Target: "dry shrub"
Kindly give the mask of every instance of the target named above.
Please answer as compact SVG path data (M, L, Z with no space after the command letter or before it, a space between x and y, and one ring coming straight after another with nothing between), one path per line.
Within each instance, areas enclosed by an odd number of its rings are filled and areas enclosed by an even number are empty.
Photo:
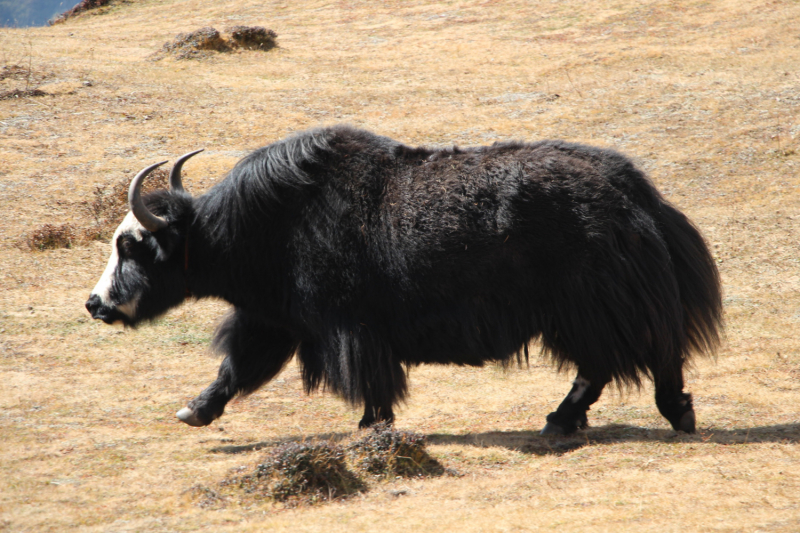
M110 0L82 0L71 9L57 16L49 21L50 26L51 25L57 24L65 22L69 18L84 12L99 8L105 6L110 3Z
M96 186L93 192L93 200L82 202L82 208L91 221L89 225L83 230L83 239L88 241L93 240L107 240L112 236L118 224L128 211L128 191L130 182L127 178L118 182L109 189L107 186ZM144 182L142 188L143 195L155 190L168 188L168 181L169 173L166 169L158 168L153 171Z
M382 423L374 426L362 437L347 446L348 455L357 468L374 475L383 476L401 476L405 477L420 476L435 476L442 475L445 471L444 467L435 459L428 454L425 445L425 437L415 433L395 430L388 424Z
M55 225L45 224L39 228L35 230L23 238L23 244L32 250L41 251L52 249L69 248L76 242L76 232L75 227L70 224Z
M272 30L257 26L249 27L240 25L225 29L230 34L232 43L234 45L247 50L258 50L267 51L277 46L277 34Z
M32 97L47 96L47 93L39 89L16 89L0 93L0 100L5 100L10 99Z
M249 493L292 505L304 503L308 504L347 497L365 490L365 484L347 468L344 451L340 446L327 442L317 443L289 443L278 446L256 467L256 471L237 480L239 487Z

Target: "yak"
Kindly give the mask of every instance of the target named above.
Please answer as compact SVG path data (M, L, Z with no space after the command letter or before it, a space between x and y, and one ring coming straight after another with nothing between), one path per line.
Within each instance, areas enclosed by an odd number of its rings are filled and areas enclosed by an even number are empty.
M233 306L218 328L211 346L224 357L215 380L176 415L191 426L204 426L219 418L234 395L252 393L276 376L296 353L307 393L322 386L365 410L359 427L394 421L393 407L406 398L408 368L425 363L472 365L527 361L531 341L560 368L578 372L568 396L546 420L542 434L569 434L587 426L587 413L606 385L639 386L644 378L654 381L656 406L676 431L694 432L696 422L690 393L684 392L683 368L696 355L714 353L723 327L720 279L714 260L700 232L686 216L668 202L631 160L615 151L561 141L499 142L490 146L437 148L413 147L354 127L341 125L305 131L251 152L205 194L194 198L182 187L181 166L201 149L178 158L170 174L170 188L142 196L141 183L161 162L141 170L129 188L130 211L112 237L110 261L85 306L94 318L133 327L157 317L189 298L217 297Z

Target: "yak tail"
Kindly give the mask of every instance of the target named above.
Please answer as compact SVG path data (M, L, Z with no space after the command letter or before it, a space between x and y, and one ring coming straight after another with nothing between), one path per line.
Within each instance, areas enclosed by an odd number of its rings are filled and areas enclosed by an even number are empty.
M722 293L719 273L714 260L700 232L688 218L667 202L663 200L659 218L663 237L666 242L671 258L679 290L684 319L684 332L688 351L700 354L713 354L719 344L723 325ZM691 353L683 353L684 358L688 359Z

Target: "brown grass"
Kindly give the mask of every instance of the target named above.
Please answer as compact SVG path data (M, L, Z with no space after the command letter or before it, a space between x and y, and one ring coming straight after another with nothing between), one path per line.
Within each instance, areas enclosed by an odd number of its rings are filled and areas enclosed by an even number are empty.
M14 73L0 79L0 93L52 84L52 97L0 100L0 527L12 531L265 531L555 530L564 531L797 531L800 527L800 342L800 181L798 3L785 0L538 2L327 2L150 0L106 6L47 29L0 29L0 67ZM716 361L700 361L690 376L701 431L695 436L675 435L653 406L652 389L606 394L590 412L591 429L567 439L543 439L536 432L569 388L569 378L540 363L525 369L426 367L412 370L410 403L398 413L398 427L426 435L433 458L464 475L397 479L342 502L280 510L257 506L195 506L192 486L212 487L236 468L256 463L263 447L288 440L348 438L361 415L327 394L305 397L295 365L253 396L232 403L221 421L201 430L179 424L173 414L213 378L219 362L206 356L209 336L226 305L211 301L187 304L149 327L127 332L90 321L82 305L105 265L109 245L97 242L34 254L15 247L21 236L46 224L88 225L81 202L92 202L97 187L111 188L153 162L205 147L184 169L187 189L198 195L210 187L246 152L303 128L345 121L412 144L485 144L501 139L562 138L618 148L636 158L667 196L698 223L714 248L724 283L728 338ZM176 34L207 26L225 28L234 24L274 28L282 46L267 53L218 54L202 62L146 59Z
M55 225L49 224L44 225L25 236L22 240L22 244L31 250L40 251L71 247L78 242L75 228L70 224Z

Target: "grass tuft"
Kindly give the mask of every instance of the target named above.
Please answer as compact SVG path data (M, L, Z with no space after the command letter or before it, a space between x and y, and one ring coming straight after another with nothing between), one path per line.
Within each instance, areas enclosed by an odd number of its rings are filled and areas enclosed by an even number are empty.
M327 441L317 443L289 443L278 446L257 466L255 473L239 478L239 486L249 493L255 493L276 501L293 505L305 503L309 504L343 498L364 491L366 485L348 469L343 448Z
M367 481L362 477L365 473L377 480L398 477L422 477L443 475L446 469L426 451L424 437L414 433L395 430L387 424L379 424L343 446L326 441L311 443L288 443L277 446L257 465L252 473L241 475L242 469L221 482L219 493L207 488L191 488L194 499L200 506L218 506L229 500L248 499L269 500L292 507L343 499L368 490Z
M359 469L374 475L383 476L401 476L405 477L424 476L441 476L445 471L444 467L435 459L428 454L425 445L425 437L416 433L396 430L386 423L381 423L372 427L359 439L351 443L347 448L348 454L353 462Z
M260 50L267 51L277 46L277 34L272 30L256 26L250 27L240 25L225 29L231 36L231 40L234 45L247 50Z

